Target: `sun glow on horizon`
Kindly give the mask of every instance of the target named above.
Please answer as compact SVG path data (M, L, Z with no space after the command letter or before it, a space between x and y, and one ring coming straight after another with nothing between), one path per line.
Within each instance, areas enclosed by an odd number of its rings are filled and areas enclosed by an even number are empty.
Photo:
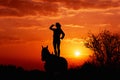
M74 55L77 57L79 57L81 54L81 52L79 51L75 51Z

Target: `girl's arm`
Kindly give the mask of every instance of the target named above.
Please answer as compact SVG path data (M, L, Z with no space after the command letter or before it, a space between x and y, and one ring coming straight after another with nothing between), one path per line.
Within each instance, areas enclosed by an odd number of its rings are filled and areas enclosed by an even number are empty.
M54 30L53 26L55 25L53 23L49 28L50 30Z

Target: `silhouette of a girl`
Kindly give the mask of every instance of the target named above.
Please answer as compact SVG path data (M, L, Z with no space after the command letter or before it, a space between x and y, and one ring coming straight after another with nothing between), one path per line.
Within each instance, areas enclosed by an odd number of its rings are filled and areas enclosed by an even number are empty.
M54 31L53 32L53 42L54 52L56 56L60 56L60 39L63 39L65 35L66 34L62 31L60 23L56 23L56 25L52 24L50 27L50 30ZM56 28L53 28L53 26L56 26Z

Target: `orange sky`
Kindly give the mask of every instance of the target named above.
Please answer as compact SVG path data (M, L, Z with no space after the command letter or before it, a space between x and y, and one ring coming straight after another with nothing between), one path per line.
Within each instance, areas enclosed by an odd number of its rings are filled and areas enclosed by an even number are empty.
M69 67L74 65L77 66L81 63L82 63L87 60L89 54L91 53L89 49L85 48L83 44L84 40L89 32L98 33L103 29L107 29L113 32L115 32L119 33L120 31L120 0L0 0L0 64L13 64L17 66L21 66L25 68L26 69L38 69L43 70L43 62L39 59L41 59L40 55L41 51L41 46L43 45L44 46L48 45L51 53L53 51L52 40L52 31L49 30L49 26L57 22L61 22L62 28L66 35L65 36L64 40L62 40L61 47L61 56L65 57L67 59L69 63ZM77 50L81 52L81 54L79 57L75 57L74 53Z

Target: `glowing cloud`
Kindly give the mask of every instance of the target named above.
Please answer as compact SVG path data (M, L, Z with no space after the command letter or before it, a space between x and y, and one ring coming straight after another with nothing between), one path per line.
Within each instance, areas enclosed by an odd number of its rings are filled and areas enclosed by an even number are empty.
M82 9L86 9L87 7L87 9L92 8L103 9L115 7L120 7L120 1L118 0L0 0L0 16L16 16L20 17L25 16L32 15L36 16L34 15L39 15L43 16L41 15L47 16L49 15L54 16L60 13L62 13L58 10L62 7L61 6L65 8L76 10Z

